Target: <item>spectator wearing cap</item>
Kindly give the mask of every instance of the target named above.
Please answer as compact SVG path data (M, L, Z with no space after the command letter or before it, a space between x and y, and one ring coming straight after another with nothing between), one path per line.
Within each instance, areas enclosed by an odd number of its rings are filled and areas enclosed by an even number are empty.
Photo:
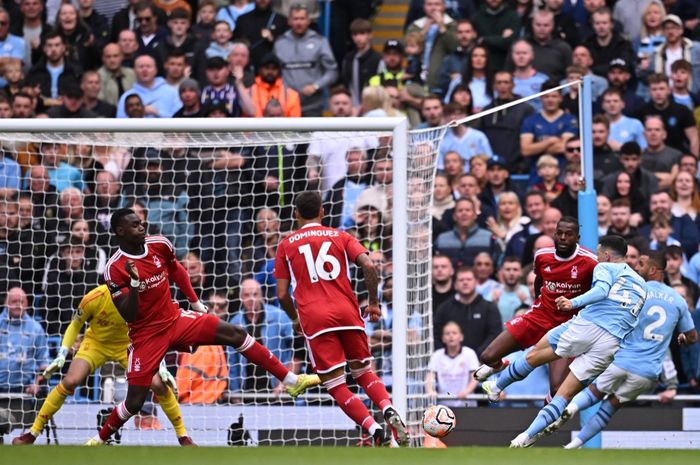
M372 38L372 27L371 22L365 19L357 18L350 25L350 32L355 49L347 53L342 61L341 72L341 80L345 87L349 89L353 98L353 104L355 107L359 106L363 88L368 85L370 80L377 72L382 58L380 54L371 48Z
M151 2L143 2L136 5L136 19L138 22L138 28L135 32L138 45L138 54L156 54L157 50L161 43L165 41L168 35L166 28L159 26L158 21L157 9Z
M478 196L478 200L481 204L481 211L485 217L491 216L495 216L498 209L498 200L500 195L505 192L514 190L511 185L510 178L510 174L504 158L499 155L494 155L487 161L486 183Z
M437 164L437 168L441 170L444 169L444 158L446 153L452 151L459 153L465 162L465 166L468 165L469 161L473 156L482 154L492 158L493 154L488 138L482 131L470 127L466 124L459 124L449 129L439 147L439 154ZM457 103L448 103L443 110L445 122L458 121L467 117L465 109Z
M179 95L183 105L173 116L174 118L193 117L202 117L206 116L203 108L201 104L201 93L199 84L193 79L187 79L183 80L179 87Z
M255 113L255 109L251 101L250 94L243 84L242 77L242 69L238 68L239 74L233 83L229 82L229 69L226 60L218 56L207 59L206 71L207 81L210 83L203 89L201 99L202 103L206 105L211 104L222 103L225 105L228 116L239 117L243 115L251 115Z
M381 71L370 78L368 82L369 86L383 86L386 82L395 81L402 84L404 74L403 63L405 56L404 46L400 41L391 39L386 41L384 45L379 67Z
M59 99L62 105L52 107L47 113L50 118L97 118L98 114L90 110L84 108L83 96L84 96L82 88L75 82L71 83L67 82L61 86L59 93Z
M321 116L323 105L323 89L335 82L338 76L337 65L327 39L309 28L310 24L309 12L306 6L300 5L293 5L290 9L289 23L290 29L276 40L274 47L275 54L280 60L283 65L282 75L285 83L301 95L302 116Z
M663 22L663 33L665 37L665 43L656 47L653 55L649 59L647 66L643 66L647 63L641 63L640 68L645 68L656 73L663 73L668 76L671 76L671 67L676 60L683 59L692 63L692 78L691 89L695 92L700 92L700 43L691 40L687 38L683 37L684 28L683 23L680 17L674 14L665 15Z
M621 58L616 58L610 61L607 72L607 80L611 87L619 89L622 93L624 104L624 108L623 115L630 117L634 117L637 109L644 104L644 100L637 94L637 86L633 85L632 80L632 69L627 61ZM602 94L594 103L593 114L601 113L602 103Z
M9 33L10 29L10 14L4 9L0 7L0 88L8 84L4 77L5 67L10 64L14 64L21 65L27 61L26 56L26 49L25 42L23 38Z
M445 13L445 0L425 0L423 5L425 16L414 21L407 29L407 35L417 31L423 34L424 40L422 63L423 69L427 71L425 82L430 91L439 91L439 78L440 66L445 57L455 51L457 46L456 33L456 21Z
M156 76L157 72L156 61L152 56L146 55L142 55L135 59L135 73L137 82L134 84L133 88L122 95L117 106L117 118L122 118L126 117L125 108L125 101L128 96L134 94L138 94L143 102L146 116L149 117L170 118L182 105L177 91L168 85L164 78Z
M78 82L82 70L79 64L66 59L66 45L62 36L56 32L49 32L44 38L43 49L44 55L31 69L27 75L26 81L31 85L40 87L42 96L52 99L57 99L59 94L59 89L64 81ZM52 70L63 70L58 73Z
M299 96L297 92L286 85L281 76L281 64L278 58L271 53L260 59L258 75L250 91L252 102L255 108L254 117L262 117L266 106L272 99L276 100L279 104L285 117L301 117L301 106Z
M673 99L667 75L657 73L652 75L648 79L651 98L649 102L637 109L635 116L642 121L653 114L662 117L666 131L666 144L678 150L690 153L698 157L700 146L696 124L693 114L686 106L676 103Z
M596 10L591 16L591 20L594 30L594 34L585 40L584 45L590 50L593 61L592 72L601 76L605 76L608 69L608 64L614 59L619 58L623 59L627 63L632 63L634 60L634 53L630 42L623 38L619 33L614 30L614 25L612 13L607 7L603 7Z
M123 66L123 61L124 55L119 45L115 43L111 43L106 45L102 51L102 66L97 71L100 76L102 85L98 98L112 105L116 105L123 93L131 89L136 81L136 77L133 68Z
M479 42L487 46L491 53L490 57L494 69L503 69L505 64L506 58L520 28L521 22L517 12L504 0L486 0L476 14L471 19L479 36Z
M83 104L85 109L96 113L99 117L114 118L116 114L116 106L99 99L99 96L101 92L101 79L100 74L96 71L86 71L82 77L80 87L83 92Z
M507 165L512 172L525 172L529 171L529 165L526 166L525 161L520 153L520 129L525 118L535 113L535 109L528 103L521 104L506 108L479 120L479 129L484 132L490 142L492 150L505 158ZM521 96L514 94L514 84L513 75L507 71L497 71L493 77L494 101L483 110L491 109L514 101Z
M235 41L246 40L250 43L250 49L253 66L258 69L260 59L268 54L273 52L274 43L276 39L286 32L289 28L286 15L275 12L272 7L272 0L255 0L253 10L241 15L236 23L236 27L233 32L233 37Z
M562 96L559 92L549 92L541 97L543 107L542 111L527 117L522 124L520 140L522 155L531 160L530 170L531 178L530 183L534 184L540 181L536 171L537 158L545 153L556 157L563 165L563 155L566 141L578 133L578 126L576 118L572 115L564 112L561 108ZM543 84L542 91L558 87L558 82L550 80Z
M602 106L606 117L610 123L610 131L608 143L613 150L617 151L625 143L629 141L635 141L642 149L646 148L646 141L644 138L644 128L640 120L626 116L623 113L625 106L622 93L619 89L613 87L606 90L603 94L602 101Z

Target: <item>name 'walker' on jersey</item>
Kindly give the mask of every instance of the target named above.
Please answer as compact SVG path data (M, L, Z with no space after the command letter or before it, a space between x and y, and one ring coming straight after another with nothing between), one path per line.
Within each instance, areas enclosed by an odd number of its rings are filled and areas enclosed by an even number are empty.
M358 256L368 252L356 239L347 233L315 223L306 225L280 242L276 257L274 275L276 279L290 279L298 310L300 323L306 337L310 339L329 330L346 329L364 329L364 322L359 308L359 304L351 285L349 263L354 263Z

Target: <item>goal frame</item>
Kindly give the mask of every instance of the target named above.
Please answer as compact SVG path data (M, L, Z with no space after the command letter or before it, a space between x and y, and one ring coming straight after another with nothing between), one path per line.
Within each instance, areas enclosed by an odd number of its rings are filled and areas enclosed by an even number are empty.
M0 133L79 133L100 132L123 133L178 133L189 132L215 133L238 132L307 132L322 131L345 132L357 131L380 132L392 132L393 182L393 206L392 261L394 269L400 271L393 276L392 372L403 376L394 376L392 397L395 408L405 419L408 412L407 385L407 292L408 275L407 270L408 241L407 194L409 126L407 117L384 117L372 118L350 117L312 117L308 118L236 118L102 119L70 119L66 118L46 119L0 119Z

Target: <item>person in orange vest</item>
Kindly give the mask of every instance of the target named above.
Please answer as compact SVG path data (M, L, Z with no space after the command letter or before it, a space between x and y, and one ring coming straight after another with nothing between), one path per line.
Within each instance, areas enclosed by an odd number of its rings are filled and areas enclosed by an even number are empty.
M259 63L258 74L251 88L251 96L255 109L255 117L262 117L265 109L269 101L273 98L279 102L283 110L283 116L288 117L301 117L301 106L298 92L284 84L281 75L281 61L272 53L267 53Z

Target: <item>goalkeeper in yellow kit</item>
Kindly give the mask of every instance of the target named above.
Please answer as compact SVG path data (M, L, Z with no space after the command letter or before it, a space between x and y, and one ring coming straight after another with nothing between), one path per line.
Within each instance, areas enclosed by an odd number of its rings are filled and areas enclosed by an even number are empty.
M49 420L61 407L66 399L93 371L109 361L117 362L125 369L127 365L127 349L130 343L127 325L113 304L108 285L104 284L93 289L83 297L63 338L58 355L43 372L43 376L48 379L54 371L60 370L64 364L70 347L72 346L84 324L90 320L89 326L68 371L61 381L48 395L29 431L13 439L12 445L20 445L33 444ZM175 381L162 363L161 368L153 378L151 387L162 409L172 424L181 445L195 445L186 431L176 396L168 386L175 387Z

